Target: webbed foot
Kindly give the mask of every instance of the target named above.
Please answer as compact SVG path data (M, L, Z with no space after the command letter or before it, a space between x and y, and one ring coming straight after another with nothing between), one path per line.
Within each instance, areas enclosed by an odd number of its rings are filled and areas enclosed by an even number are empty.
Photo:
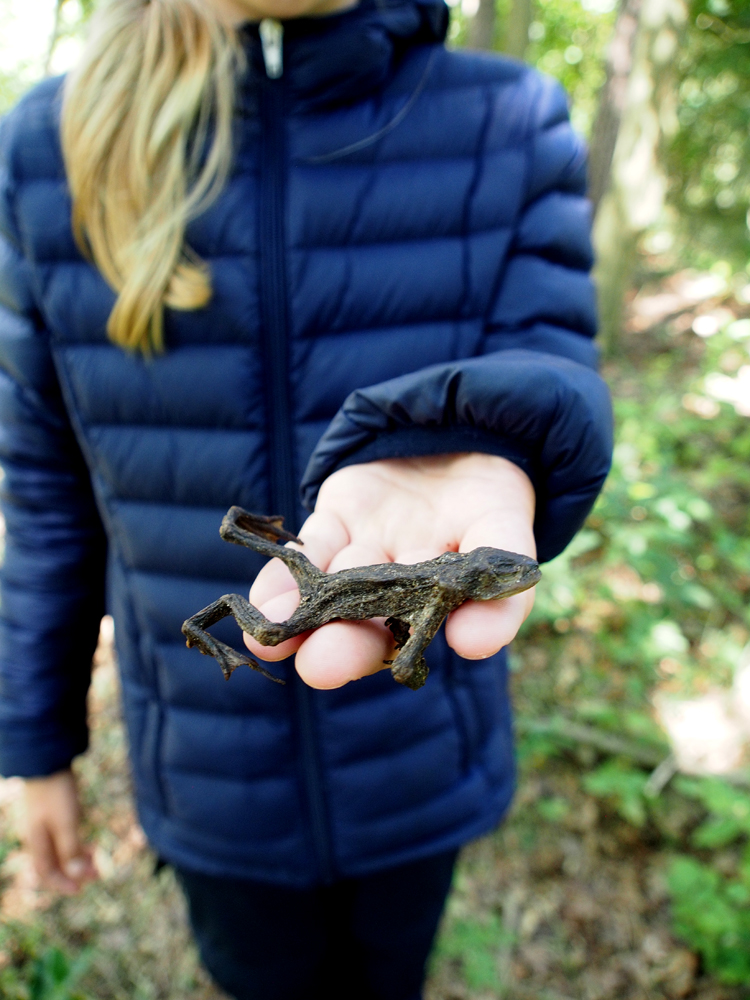
M429 671L425 658L422 656L414 662L407 662L399 666L399 656L393 661L392 672L393 678L399 683L412 690L417 690L425 684Z
M276 683L284 685L286 681L275 676L250 657L239 652L213 637L207 632L197 627L189 619L182 625L182 631L186 638L186 644L188 648L198 648L202 654L214 657L219 664L225 679L229 680L232 674L238 667L246 665Z

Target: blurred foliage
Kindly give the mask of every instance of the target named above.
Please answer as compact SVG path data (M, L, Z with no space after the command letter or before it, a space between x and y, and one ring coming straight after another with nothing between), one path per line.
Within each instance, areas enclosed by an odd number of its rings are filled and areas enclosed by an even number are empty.
M84 948L72 959L59 945L48 942L39 927L16 921L5 921L0 926L0 996L5 1000L93 1000L90 994L82 992L77 988L79 981L88 968L91 958L90 950Z
M683 854L674 859L669 870L669 882L676 929L689 944L701 953L707 968L725 983L743 985L750 984L750 817L750 793L745 789L739 789L719 779L696 779L680 778L675 782L681 793L700 802L706 811L706 817L691 833L693 847L705 849L703 860ZM714 851L731 846L736 850L722 856L724 872L716 870Z
M675 64L677 130L665 145L665 171L669 181L668 199L671 223L680 229L687 262L706 268L717 258L729 259L735 267L745 266L750 258L750 128L750 2L746 0L688 0L688 17L681 36ZM605 79L604 56L617 13L615 0L536 0L526 59L539 69L559 79L571 96L573 124L588 137L595 117L600 88ZM468 21L460 4L455 7L450 37L457 46L466 42ZM503 49L503 27L511 0L498 0L497 49Z
M26 89L32 84L47 70L53 73L64 70L75 59L85 27L92 13L101 0L44 0L45 11L41 12L36 24L32 21L25 22L28 30L36 27L35 45L31 46L29 54L22 57L10 50L4 49L0 63L0 114L10 108ZM0 36L14 37L15 25L20 13L26 11L24 0L0 0ZM38 22L45 23L45 15L49 21L49 35L38 29ZM34 0L36 6L41 6L41 0ZM54 16L56 8L59 16Z
M736 264L744 265L750 256L748 229L750 205L750 11L749 0L690 0L689 19L677 60L677 68L680 80L677 109L680 128L668 149L667 170L670 182L670 201L679 213L680 221L695 248L696 263L705 265L713 257L731 257Z
M615 22L616 6L614 0L538 0L535 18L530 26L527 59L541 71L555 77L563 84L571 98L571 112L574 125L586 135L590 134L597 107L599 91L605 80L603 56Z
M607 762L583 777L583 788L594 796L611 800L619 814L627 821L638 827L644 827L647 817L646 799L644 793L647 777L641 770L615 760Z
M616 14L616 0L537 0L529 32L529 46L525 58L542 71L557 78L571 95L573 124L584 134L589 134L596 110L599 90L605 79L603 55L611 34ZM457 46L466 44L468 19L459 4L453 7L450 41ZM507 18L511 0L498 0L497 49L503 49L503 25Z
M686 942L701 953L707 970L716 975L719 980L727 984L744 985L750 983L750 879L745 871L740 878L729 879L724 877L712 867L691 857L682 856L674 860L669 873L669 886L672 895L676 929Z
M460 964L464 980L470 989L482 991L487 990L498 991L501 987L497 961L498 951L507 936L502 928L500 920L496 914L491 914L482 920L468 915L454 916L449 912L446 924L446 932L441 936L432 961L433 966L446 961Z
M748 356L725 331L705 342L692 339L703 355L698 370L680 374L681 357L667 349L650 358L648 366L621 379L615 393L617 440L612 473L586 526L563 555L547 566L530 622L538 636L576 634L576 685L581 715L605 726L615 722L631 731L637 724L627 713L641 704L655 683L677 677L683 692L702 690L708 682L727 682L750 635L750 422L728 403L714 403L715 415L709 420L687 409L703 392L705 376L738 356ZM556 657L565 656L566 643L558 643Z
M555 714L655 746L661 736L654 709L655 694L683 697L730 689L750 638L750 420L730 403L716 401L709 392L717 377L727 379L750 363L750 325L746 303L747 271L732 275L721 262L705 277L720 293L708 306L685 306L685 313L628 336L622 356L608 367L615 399L616 446L612 473L586 525L566 552L546 567L528 630L519 645L515 686L518 711L530 717ZM706 969L723 983L749 986L750 978L750 791L723 779L677 777L663 790L650 788L650 774L625 756L597 761L595 752L588 761L583 754L582 788L651 843L665 843L678 851L669 867L668 881L676 933L703 958ZM535 736L521 741L521 762L535 770L554 755L573 753L574 743ZM704 329L711 317L713 336L697 337L690 326ZM657 285L645 292L670 294Z

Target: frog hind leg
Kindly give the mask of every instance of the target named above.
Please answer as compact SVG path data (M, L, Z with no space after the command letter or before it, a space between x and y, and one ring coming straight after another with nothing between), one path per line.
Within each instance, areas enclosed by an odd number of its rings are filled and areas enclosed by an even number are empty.
M275 676L264 668L253 659L235 650L208 633L206 629L224 618L234 614L233 606L238 595L226 595L184 622L181 629L186 638L188 648L196 647L205 655L213 656L217 660L226 680L240 666L246 665L276 683L285 684L284 680Z
M243 546L271 558L277 558L286 564L297 584L302 598L312 596L325 574L311 563L307 557L297 549L286 547L283 542L293 542L303 546L303 541L283 527L283 517L258 515L253 514L237 506L233 506L224 517L220 529L220 535L226 541Z

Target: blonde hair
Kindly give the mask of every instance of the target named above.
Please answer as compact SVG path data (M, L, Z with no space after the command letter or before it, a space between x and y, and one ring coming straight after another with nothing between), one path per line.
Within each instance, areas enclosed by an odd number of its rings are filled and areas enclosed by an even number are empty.
M205 0L110 0L96 17L83 58L66 82L62 118L62 146L73 205L72 224L77 244L118 294L107 327L108 338L124 348L149 354L163 349L163 307L189 311L205 306L213 295L209 268L185 242L186 225L220 192L230 169L235 80L242 59L232 28L220 21Z

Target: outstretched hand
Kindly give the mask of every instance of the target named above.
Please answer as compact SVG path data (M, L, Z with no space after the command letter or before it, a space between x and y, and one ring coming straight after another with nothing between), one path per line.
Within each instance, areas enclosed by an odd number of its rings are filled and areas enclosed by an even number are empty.
M490 546L532 556L536 554L533 532L535 497L530 480L518 466L498 456L475 453L418 458L385 460L346 467L331 475L322 485L314 512L299 531L307 558L325 572L385 562L414 563L433 558L446 551L466 552L481 546ZM393 658L393 636L381 620L359 622L335 621L273 647L265 647L245 633L245 642L254 657L276 662L296 652L296 669L304 681L314 688L331 689L385 668L384 660ZM534 589L497 601L467 602L450 614L445 625L449 645L463 658L480 659L490 656L512 640L533 606ZM275 558L261 570L250 592L250 600L270 621L287 621L299 603L299 591L287 567Z

